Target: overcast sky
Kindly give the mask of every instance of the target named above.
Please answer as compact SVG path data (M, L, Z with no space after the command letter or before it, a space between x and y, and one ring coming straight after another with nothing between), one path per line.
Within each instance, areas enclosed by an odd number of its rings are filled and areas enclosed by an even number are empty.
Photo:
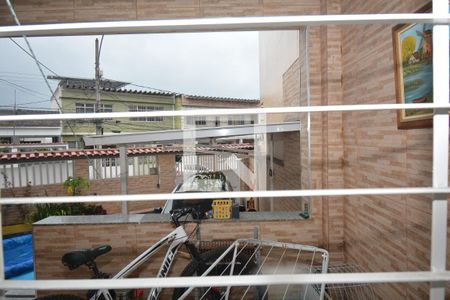
M123 81L159 89L197 95L244 98L259 98L259 65L258 32L235 32L231 33L206 33L104 36L100 62L104 78ZM0 39L0 106L13 105L16 90L18 105L41 107L49 107L50 93L33 60L9 39ZM94 78L94 54L95 36L87 37L70 37L28 38L38 59L60 76ZM27 50L23 39L14 39ZM56 88L56 82L52 81L52 88ZM47 76L52 74L48 71L44 70ZM44 101L45 102L30 104L26 103Z

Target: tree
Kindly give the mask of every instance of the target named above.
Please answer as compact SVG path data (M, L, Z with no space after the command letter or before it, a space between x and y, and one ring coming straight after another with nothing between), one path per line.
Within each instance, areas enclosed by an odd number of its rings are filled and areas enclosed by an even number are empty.
M415 37L411 36L408 36L404 38L402 42L402 58L403 62L407 62L411 55L415 52L416 46L416 41Z

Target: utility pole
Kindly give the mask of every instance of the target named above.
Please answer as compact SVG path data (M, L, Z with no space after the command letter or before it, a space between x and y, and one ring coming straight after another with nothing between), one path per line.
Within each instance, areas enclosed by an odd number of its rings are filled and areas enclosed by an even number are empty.
M95 110L94 108L95 113L101 112L101 106L100 85L100 81L101 77L99 63L100 56L99 43L98 38L95 41L95 87L96 97ZM100 159L95 160L95 164L94 168L96 169L96 174L100 177L96 179L100 179L103 177L102 173L102 160ZM103 135L102 124L102 119L95 119L96 135ZM100 150L101 146L95 146L94 148L99 148Z
M16 121L13 121L13 136L11 142L11 144L15 145L16 143ZM16 95L16 90L14 90L14 115L18 114L17 113Z
M100 56L99 47L99 42L97 38L95 41L95 84L96 98L95 111L96 113L101 112L101 105L100 86L100 81L101 77L99 63ZM101 135L103 134L102 123L103 120L99 119L96 119L96 135Z

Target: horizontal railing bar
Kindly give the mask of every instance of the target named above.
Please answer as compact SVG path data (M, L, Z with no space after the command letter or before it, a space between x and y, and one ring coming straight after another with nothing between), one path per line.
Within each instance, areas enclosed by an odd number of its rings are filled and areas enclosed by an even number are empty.
M64 120L87 119L122 118L145 117L159 117L182 116L196 116L219 115L233 115L256 114L285 113L299 113L334 112L357 111L399 110L404 109L450 109L450 104L444 104L424 103L422 104L368 104L317 106L276 107L258 108L232 109L208 109L188 110L170 111L172 110L144 112L123 112L101 113L80 113L46 114L24 115L4 115L0 116L0 121L46 120Z
M412 13L403 13L401 14L356 14L322 15L282 16L206 18L156 20L95 22L73 23L8 26L0 27L0 37L41 36L74 35L122 34L147 33L203 32L226 31L249 31L297 29L302 26L333 25L360 24L383 24L416 23L448 24L450 19L448 14L439 15L431 13L416 14Z
M305 190L283 190L261 191L245 191L223 192L204 192L182 193L168 193L146 194L118 195L100 195L78 196L42 197L28 197L6 198L1 198L1 204L30 204L53 203L70 203L93 202L110 202L133 201L158 201L166 199L177 200L202 199L244 198L255 197L267 198L268 197L282 198L287 197L300 197L339 196L360 196L365 195L369 196L382 195L390 195L445 194L450 194L450 188L416 187L409 187L405 188L375 188L353 189L327 189Z
M450 272L388 272L366 273L346 273L306 274L252 275L230 276L208 276L208 281L201 277L140 278L120 279L97 279L93 280L87 279L67 280L8 280L0 281L0 289L65 290L110 289L137 288L149 288L158 287L163 288L186 287L230 286L275 285L285 285L318 284L322 283L333 284L356 283L376 283L427 282L450 281Z

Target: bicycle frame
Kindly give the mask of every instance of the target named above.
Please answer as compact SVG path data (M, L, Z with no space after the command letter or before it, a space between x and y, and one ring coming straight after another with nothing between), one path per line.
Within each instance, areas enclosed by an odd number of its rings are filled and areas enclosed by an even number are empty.
M158 278L166 277L172 265L173 260L180 246L188 240L187 234L182 226L178 226L177 228L150 247L138 256L131 262L116 274L112 279L119 279L124 278L150 258L154 254L159 251L161 247L167 243L171 243L167 251L157 275ZM98 290L95 295L90 298L90 300L97 300L102 294L105 300L114 300L108 290ZM152 288L147 299L148 300L156 300L161 292L161 288Z

